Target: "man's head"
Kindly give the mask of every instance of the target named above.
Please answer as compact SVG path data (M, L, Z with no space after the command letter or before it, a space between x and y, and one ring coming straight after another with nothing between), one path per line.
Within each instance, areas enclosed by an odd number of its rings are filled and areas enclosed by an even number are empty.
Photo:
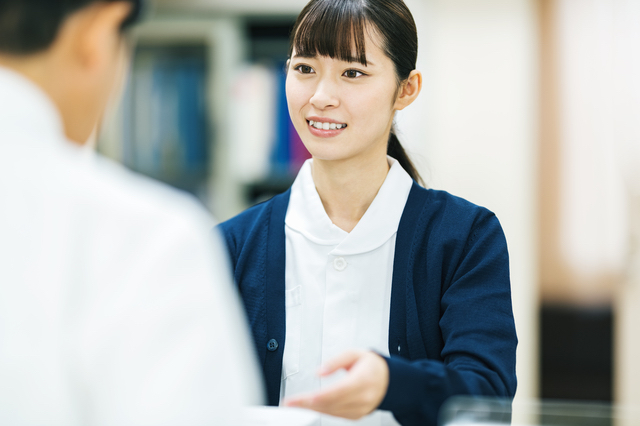
M126 61L122 33L138 18L141 0L0 0L0 66L9 67L29 78L43 89L57 106L62 116L66 134L73 141L83 143L87 140L102 116L111 94L121 75Z

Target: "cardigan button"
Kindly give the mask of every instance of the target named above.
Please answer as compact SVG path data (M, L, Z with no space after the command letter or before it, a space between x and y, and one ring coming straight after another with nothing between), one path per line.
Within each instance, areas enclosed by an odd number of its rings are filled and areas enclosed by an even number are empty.
M277 340L275 339L270 339L267 344L267 349L272 352L276 351L277 350L279 346Z

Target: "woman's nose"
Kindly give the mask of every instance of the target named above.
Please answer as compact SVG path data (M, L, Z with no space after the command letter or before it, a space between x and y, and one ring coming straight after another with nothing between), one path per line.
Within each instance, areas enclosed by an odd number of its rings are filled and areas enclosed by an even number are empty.
M337 107L339 104L339 100L336 85L331 82L325 80L320 82L319 82L309 102L316 108L320 109L324 109L333 107Z

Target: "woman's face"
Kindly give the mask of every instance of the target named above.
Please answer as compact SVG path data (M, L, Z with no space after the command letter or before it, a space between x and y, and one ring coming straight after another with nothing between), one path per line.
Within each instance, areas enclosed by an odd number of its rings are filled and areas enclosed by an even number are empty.
M377 41L366 36L366 48L367 66L354 62L347 62L325 56L299 57L294 50L289 64L286 85L286 90L289 112L293 123L304 144L314 158L324 160L347 160L355 157L366 158L386 155L388 136L392 125L398 88L394 64L378 46Z

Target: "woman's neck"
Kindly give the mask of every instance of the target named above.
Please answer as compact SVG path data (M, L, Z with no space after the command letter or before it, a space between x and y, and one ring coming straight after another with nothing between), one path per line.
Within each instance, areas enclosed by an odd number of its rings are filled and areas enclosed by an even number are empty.
M375 198L389 171L389 166L386 156L379 156L373 161L368 160L364 161L360 160L328 161L313 159L312 174L315 186L328 216L335 225L347 232L351 232L367 210Z

